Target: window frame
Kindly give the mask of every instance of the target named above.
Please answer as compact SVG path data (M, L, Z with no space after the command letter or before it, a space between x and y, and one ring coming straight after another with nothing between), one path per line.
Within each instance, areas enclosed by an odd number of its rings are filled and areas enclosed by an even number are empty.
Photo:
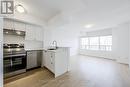
M113 38L112 38L112 35L91 36L91 37L90 36L88 37L87 36L84 36L84 37L80 37L80 48L81 50L91 50L91 51L112 51L112 40ZM109 37L110 36L111 37L111 44L110 45L101 45L101 37ZM92 38L92 37L98 37L98 45L95 45L95 46L98 46L96 49L92 49L91 46L93 47L94 45L92 45L90 44L90 38ZM88 38L88 45L85 46L85 45L82 45L82 41L81 40L82 38ZM83 49L82 46L84 46L85 48ZM86 49L86 47L88 48ZM102 47L103 47L103 48ZM97 49L98 48L98 49ZM101 49L102 48L102 49Z

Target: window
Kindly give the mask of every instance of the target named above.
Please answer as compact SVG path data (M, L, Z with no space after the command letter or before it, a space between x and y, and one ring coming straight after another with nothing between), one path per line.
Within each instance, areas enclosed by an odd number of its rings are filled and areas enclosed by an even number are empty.
M91 50L99 50L99 37L90 37L89 39L90 43L89 48Z
M81 49L88 49L88 44L89 46L88 42L88 38L81 38Z
M80 48L82 49L91 50L96 50L107 51L111 51L112 49L112 36L100 36L96 37L85 37L81 38L80 42L81 40L80 44Z
M100 50L112 51L110 50L112 50L111 45L112 47L112 36L101 36L100 39Z

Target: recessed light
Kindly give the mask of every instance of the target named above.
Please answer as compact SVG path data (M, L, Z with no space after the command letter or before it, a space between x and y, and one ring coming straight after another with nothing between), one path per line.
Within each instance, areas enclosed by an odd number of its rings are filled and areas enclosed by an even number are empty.
M19 31L15 32L20 35L22 33Z
M94 26L93 24L89 24L85 25L85 28L90 28Z
M20 13L24 13L25 11L25 9L22 5L18 4L20 5L16 5L16 11L18 11Z

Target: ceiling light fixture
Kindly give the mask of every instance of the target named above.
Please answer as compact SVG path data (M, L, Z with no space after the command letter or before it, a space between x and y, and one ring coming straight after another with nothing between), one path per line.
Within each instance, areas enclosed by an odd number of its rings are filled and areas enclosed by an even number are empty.
M19 35L22 33L19 31L15 32Z
M25 12L25 8L20 4L16 5L16 11L20 13L24 13Z
M7 34L10 32L7 32L9 31L5 32Z
M94 26L93 24L89 24L85 25L85 28L90 28Z

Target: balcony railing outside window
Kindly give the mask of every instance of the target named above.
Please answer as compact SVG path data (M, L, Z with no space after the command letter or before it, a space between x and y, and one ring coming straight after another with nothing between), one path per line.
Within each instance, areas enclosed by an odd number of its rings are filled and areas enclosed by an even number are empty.
M100 36L98 37L88 37L84 38L86 37L82 38L81 37L80 48L80 49L89 50L94 50L107 51L112 51L112 36Z
M99 45L89 45L91 46L87 45L83 45L79 48L87 50L96 50L107 51L111 51L112 50L112 46L110 45L100 45L100 48Z

